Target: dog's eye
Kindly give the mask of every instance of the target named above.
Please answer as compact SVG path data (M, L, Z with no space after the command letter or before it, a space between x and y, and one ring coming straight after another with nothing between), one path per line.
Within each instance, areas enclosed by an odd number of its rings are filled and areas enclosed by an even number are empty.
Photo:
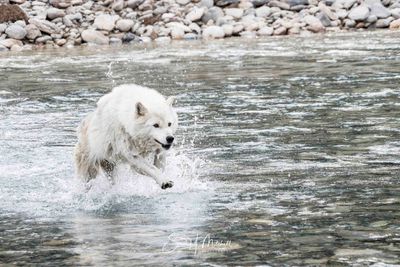
M153 127L158 128L159 128L159 123L158 125L157 123L153 125Z
M168 124L168 126L169 128L172 124L170 121Z

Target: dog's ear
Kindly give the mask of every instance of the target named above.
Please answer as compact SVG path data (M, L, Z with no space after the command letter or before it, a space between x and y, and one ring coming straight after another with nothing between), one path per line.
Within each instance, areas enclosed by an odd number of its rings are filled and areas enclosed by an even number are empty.
M171 97L168 97L166 101L169 106L172 106L176 101L175 102L176 98L173 96L169 96Z
M147 110L145 106L140 102L139 101L136 105L136 112L139 117L142 116L144 116L147 112Z

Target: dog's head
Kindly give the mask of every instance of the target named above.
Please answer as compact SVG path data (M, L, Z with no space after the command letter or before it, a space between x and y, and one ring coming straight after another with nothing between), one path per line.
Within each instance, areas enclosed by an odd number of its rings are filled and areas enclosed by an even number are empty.
M174 134L177 128L178 124L178 118L176 113L173 108L173 104L175 100L175 97L170 97L165 101L165 105L154 107L148 107L141 102L136 103L135 110L136 115L141 125L141 130L142 136L146 136L149 141L157 148L162 148L168 150L172 146L175 139Z

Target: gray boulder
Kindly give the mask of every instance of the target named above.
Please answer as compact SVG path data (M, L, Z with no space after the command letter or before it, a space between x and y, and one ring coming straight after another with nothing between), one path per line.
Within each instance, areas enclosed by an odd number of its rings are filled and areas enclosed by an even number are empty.
M59 17L64 17L65 15L65 11L57 8L49 8L47 11L47 15L46 15L48 19L52 20Z
M93 24L97 29L101 30L112 31L115 25L114 19L111 15L105 14L101 14L95 18L94 24Z
M45 20L34 19L30 19L29 21L32 25L33 24L42 32L50 34L58 33L59 32L59 28L53 23Z
M16 39L16 40L20 40L24 39L27 33L27 31L21 26L17 24L12 24L7 28L5 32L9 38Z
M224 16L224 13L221 8L217 7L214 6L206 11L201 18L202 22L206 24L209 20L213 20L215 22L220 18Z
M379 2L380 3L374 3L370 6L371 12L370 10L371 15L374 15L378 17L376 18L386 18L390 16L391 14L391 12Z
M40 30L34 25L32 24L30 24L25 27L25 28L27 32L26 38L28 38L30 40L34 40L42 35Z
M82 38L85 42L90 43L101 45L108 45L109 43L109 38L99 31L93 30L94 29L89 29L84 31L83 31L81 35Z
M368 18L368 17L370 13L368 6L363 4L364 5L361 5L352 9L348 15L348 16L351 20L358 21L362 21Z

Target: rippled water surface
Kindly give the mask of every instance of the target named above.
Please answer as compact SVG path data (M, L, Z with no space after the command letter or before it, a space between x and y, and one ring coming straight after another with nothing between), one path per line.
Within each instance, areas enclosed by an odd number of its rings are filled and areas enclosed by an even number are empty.
M244 265L367 265L384 266L400 263L400 158L399 126L400 122L400 34L396 32L375 32L303 37L272 38L255 40L233 39L206 43L185 42L163 47L141 47L127 46L115 48L43 51L0 55L0 264L131 266L201 265L205 266ZM90 192L85 193L81 182L74 177L72 157L76 127L85 114L93 109L97 100L114 86L125 83L134 83L155 88L166 95L176 95L181 126L177 135L179 143L170 154L167 173L175 182L174 189L164 191L158 188L152 179L121 169L115 186L110 186L101 176Z

